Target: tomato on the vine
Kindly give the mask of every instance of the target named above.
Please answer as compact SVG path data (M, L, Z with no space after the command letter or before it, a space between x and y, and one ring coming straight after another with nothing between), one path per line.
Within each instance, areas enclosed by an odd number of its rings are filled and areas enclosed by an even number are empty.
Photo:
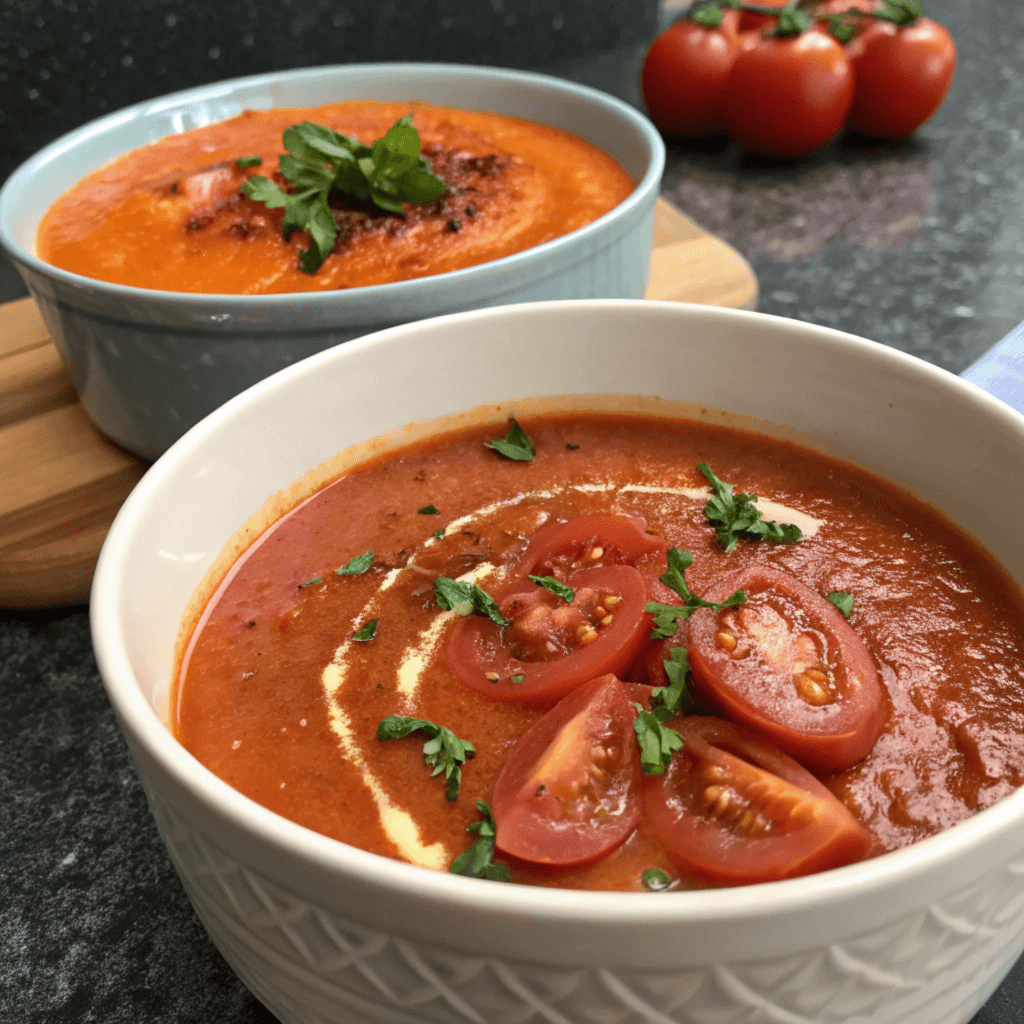
M563 866L585 863L603 857L619 846L639 823L642 805L640 786L641 766L634 730L635 702L646 702L647 692L609 676L589 682L567 696L521 737L510 750L495 783L491 804L496 822L496 847L506 854L535 863Z
M522 577L496 599L501 615L510 622L504 627L478 615L462 620L447 647L448 663L463 682L486 698L498 701L541 704L552 704L588 680L609 673L624 676L643 647L650 630L650 616L645 613L648 594L644 577L633 567L621 564L579 570L568 575L565 582L574 592L571 602Z
M765 737L803 764L817 771L834 772L849 768L867 756L880 732L886 711L882 681L867 648L834 605L789 574L771 567L754 565L717 580L706 596L710 601L720 601L737 590L743 590L747 602L715 612L702 607L688 620L688 651L695 688L726 716Z
M839 801L807 771L767 741L718 718L690 716L669 723L683 736L684 748L673 757L664 775L645 776L643 783L645 812L670 857L681 869L720 886L743 885L795 877L841 866L863 858L871 846L870 836Z
M842 127L853 102L855 85L853 72L842 46L824 33L814 29L798 34L761 36L754 47L739 53L724 88L725 119L731 133L742 144L753 151L781 157L803 157L834 137Z
M956 62L955 44L946 29L926 17L919 17L905 26L874 18L847 47L856 77L855 97L847 120L848 127L869 135L888 138L902 138L909 135L934 114L944 100L954 77Z
M737 33L738 11L724 11L719 26L706 26L690 19L681 20L670 26L651 43L644 60L641 76L641 85L645 104L652 121L665 132L693 136L725 133L726 127L722 110L722 95L725 83L739 49L739 39Z

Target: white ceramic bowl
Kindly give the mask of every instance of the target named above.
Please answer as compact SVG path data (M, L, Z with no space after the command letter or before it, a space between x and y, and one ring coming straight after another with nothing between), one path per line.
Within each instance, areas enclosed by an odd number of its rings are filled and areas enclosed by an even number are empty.
M182 611L208 566L232 534L269 496L339 449L418 420L537 394L621 393L654 396L739 412L799 430L823 449L864 465L942 509L992 551L1019 582L1024 576L1024 551L1015 517L1004 514L1024 499L1024 417L949 373L881 345L797 321L709 307L627 301L532 303L401 326L321 353L256 385L201 422L156 463L122 508L103 548L94 582L90 615L99 667L170 854L197 911L227 959L254 993L284 1022L548 1024L964 1024L1001 980L1024 944L1024 789L938 836L881 858L808 877L737 889L657 894L578 892L498 884L420 869L355 849L282 819L232 790L182 749L164 724L172 651ZM490 344L490 358L476 359L481 337Z
M324 348L396 324L467 309L545 299L602 297L643 298L649 270L654 212L664 161L664 147L658 132L640 112L610 95L553 77L511 70L439 64L376 64L316 68L254 76L189 90L130 107L91 123L55 141L22 165L0 191L0 241L22 274L69 369L88 414L104 432L125 447L147 458L156 458L187 429L227 399L271 373ZM257 296L200 295L141 289L98 281L55 268L34 255L38 221L53 202L82 177L128 151L165 136L233 117L246 109L314 105L361 98L428 101L436 104L487 110L549 124L584 137L616 158L637 185L629 199L583 229L509 257L447 274L383 285L327 292Z

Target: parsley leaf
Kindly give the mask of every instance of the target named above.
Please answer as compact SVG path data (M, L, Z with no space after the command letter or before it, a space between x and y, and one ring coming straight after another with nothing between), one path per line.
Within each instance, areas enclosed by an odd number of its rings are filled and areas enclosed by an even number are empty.
M702 607L709 608L716 612L724 608L744 603L746 599L744 592L739 590L720 603L706 601L691 592L685 581L684 574L686 569L692 565L692 556L690 552L681 552L672 547L667 553L668 570L659 579L683 598L683 606L667 605L659 602L649 601L645 606L645 612L654 615L654 627L649 639L666 639L674 636L679 621L687 619L693 612Z
M375 552L371 550L359 556L354 557L343 566L335 570L336 574L341 576L348 575L356 575L364 573L369 569L375 556Z
M448 871L456 874L506 882L511 880L511 871L506 865L492 863L495 846L496 827L492 812L485 801L478 799L475 804L482 820L467 825L467 831L478 834L479 838L452 862Z
M441 608L454 611L463 616L467 616L475 612L490 619L500 626L507 626L511 622L502 616L499 607L492 597L475 584L469 584L439 575L434 584L435 599Z
M642 770L645 775L659 775L664 773L675 751L684 748L683 738L677 731L669 727L655 714L646 710L639 704L633 704L638 713L634 721L634 728L640 749Z
M432 535L435 539L439 540L444 538L446 531L444 528L435 531Z
M420 515L435 515L439 514L439 511L432 503L417 510Z
M459 739L451 731L428 720L399 716L388 716L381 720L377 729L376 738L381 741L405 738L417 731L427 736L428 740L423 747L424 760L427 766L433 768L431 777L444 773L446 781L446 796L449 801L456 801L461 780L461 766L477 752L471 742Z
M575 590L551 576L546 576L528 575L528 579L561 598L567 603L571 604L575 596Z
M364 642L372 640L376 635L379 619L372 619L364 626L352 635L352 639L357 641Z
M421 156L420 139L409 114L397 121L383 137L368 147L354 138L346 137L325 126L306 121L285 130L281 139L288 152L279 158L279 171L294 187L288 193L262 174L249 177L241 186L241 193L271 209L285 208L282 230L286 238L295 230L307 230L311 237L311 248L300 253L300 270L314 274L333 249L337 238L337 226L327 200L333 189L361 202L370 202L382 210L401 216L405 214L402 203L425 204L442 196L448 184L433 174L428 160Z
M297 585L297 589L303 589L312 585L323 582L323 577L315 577L308 580Z
M676 716L684 713L693 708L693 702L687 686L687 677L690 673L688 650L684 648L673 648L669 650L669 660L662 661L670 684L668 687L655 687L651 695L653 701L658 702L652 710L653 714L662 721L667 721Z
M738 538L768 541L778 543L790 543L801 539L802 534L798 526L763 520L762 514L755 504L757 496L749 493L733 494L733 485L721 481L704 461L696 467L711 484L714 494L704 509L706 517L716 525L717 536L727 552L733 549Z
M489 442L485 442L485 446L491 448L510 460L519 461L531 461L535 454L535 446L515 419L510 418L511 426L508 433L504 439L494 438Z
M262 164L262 158L259 156L252 155L240 157L235 161L236 165L239 169L245 169L254 166L258 166Z
M833 604L845 617L849 617L853 609L854 599L853 595L847 592L833 592L827 595L827 600Z
M665 891L671 888L674 884L674 880L664 871L658 868L648 868L643 871L641 879L645 887L652 891Z

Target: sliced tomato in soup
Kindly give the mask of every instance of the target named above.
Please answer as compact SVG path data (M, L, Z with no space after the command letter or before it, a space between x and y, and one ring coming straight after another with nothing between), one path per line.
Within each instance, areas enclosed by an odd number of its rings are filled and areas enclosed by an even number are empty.
M704 596L710 601L720 602L739 589L746 594L746 603L717 611L701 608L688 619L688 650L695 687L726 718L746 726L770 740L805 766L820 772L839 772L859 762L869 753L882 728L886 712L885 694L879 673L865 645L833 604L786 572L766 566L752 566L718 579Z
M731 723L712 717L688 716L669 723L683 736L685 746L675 754L664 775L643 777L645 814L675 864L684 872L695 875L716 886L735 886L790 878L838 867L865 857L871 846L871 837L836 798L806 770L772 744Z
M448 663L464 683L488 699L499 701L552 704L588 680L607 674L624 675L636 659L650 631L650 616L645 613L647 590L643 576L629 565L613 565L572 572L564 582L575 591L572 603L526 579L521 579L496 598L502 616L510 621L504 628L478 615L461 622L447 645Z
M531 540L516 570L518 575L551 575L562 580L569 572L601 565L625 564L634 565L645 555L665 552L670 545L662 538L648 533L646 521L642 518L605 514L596 514L574 518L566 522L549 523L538 530Z
M640 760L633 725L635 715L634 702L646 701L647 691L609 676L586 683L564 698L513 745L495 782L491 805L496 823L496 847L504 853L533 863L560 866L583 864L605 856L621 844L639 823L642 805Z

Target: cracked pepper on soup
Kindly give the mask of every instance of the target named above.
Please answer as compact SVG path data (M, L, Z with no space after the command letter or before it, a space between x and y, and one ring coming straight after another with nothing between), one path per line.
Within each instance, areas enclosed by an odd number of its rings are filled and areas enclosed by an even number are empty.
M309 109L287 108L245 112L236 118L167 137L135 150L82 180L53 204L40 223L36 246L41 259L65 270L117 284L185 292L262 294L350 288L412 279L466 268L525 250L583 227L613 209L633 191L635 185L617 161L585 140L554 127L491 113L410 103L351 101Z
M296 486L292 508L276 501L238 537L200 591L182 632L173 708L174 734L204 765L242 793L303 826L374 853L430 868L514 883L609 890L666 890L743 885L823 871L900 848L962 821L1021 785L1024 756L1022 701L1024 602L1014 583L987 553L938 512L869 473L796 444L707 422L637 414L586 412L534 416L437 435Z

